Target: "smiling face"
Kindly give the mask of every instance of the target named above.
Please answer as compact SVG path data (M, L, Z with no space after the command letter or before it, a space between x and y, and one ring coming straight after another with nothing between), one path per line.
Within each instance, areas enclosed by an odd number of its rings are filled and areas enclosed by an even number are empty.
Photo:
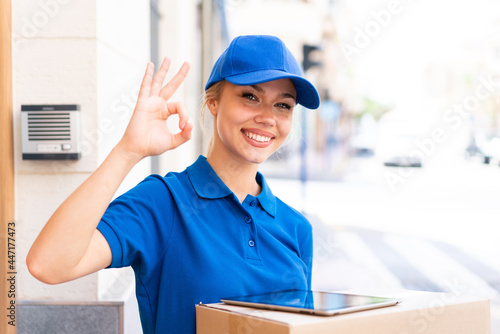
M215 155L223 159L234 159L240 162L259 164L263 162L283 144L291 130L293 113L296 102L296 90L290 79L281 79L250 86L237 86L226 81L221 95L218 100L213 99L208 101L207 105L214 118L214 141L210 155Z

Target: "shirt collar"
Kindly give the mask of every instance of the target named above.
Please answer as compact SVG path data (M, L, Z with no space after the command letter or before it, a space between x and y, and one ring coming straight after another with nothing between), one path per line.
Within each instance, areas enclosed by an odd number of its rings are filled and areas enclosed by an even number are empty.
M276 214L276 198L271 191L265 180L264 176L259 172L257 172L256 181L261 185L262 189L261 193L257 197L261 205L266 212L274 218Z
M213 199L222 198L232 194L232 191L228 188L211 167L204 156L200 155L196 161L191 166L187 167L187 173L196 193L202 198Z
M204 156L200 155L196 161L191 166L187 167L187 173L195 191L201 198L213 199L222 198L232 194L232 191L228 188L211 167ZM269 214L274 217L276 213L276 199L266 182L263 176L260 172L257 172L256 181L261 185L262 189L261 193L257 197L258 200L263 209Z

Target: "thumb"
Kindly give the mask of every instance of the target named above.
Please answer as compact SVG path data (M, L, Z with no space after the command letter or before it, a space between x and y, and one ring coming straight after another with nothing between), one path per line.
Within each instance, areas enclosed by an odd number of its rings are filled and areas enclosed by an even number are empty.
M191 122L187 122L181 131L173 136L173 141L172 139L173 145L174 147L178 147L186 142L191 139L192 130L194 126Z

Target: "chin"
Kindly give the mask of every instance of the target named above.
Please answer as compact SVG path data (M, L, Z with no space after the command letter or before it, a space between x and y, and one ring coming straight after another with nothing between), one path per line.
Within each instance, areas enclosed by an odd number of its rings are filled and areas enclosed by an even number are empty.
M266 161L271 155L274 151L270 153L268 152L247 152L247 154L245 154L246 160L251 163L259 165Z

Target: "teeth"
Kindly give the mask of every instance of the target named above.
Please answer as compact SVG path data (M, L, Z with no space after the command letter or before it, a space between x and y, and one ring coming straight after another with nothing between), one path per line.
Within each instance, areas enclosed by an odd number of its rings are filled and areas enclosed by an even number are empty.
M271 137L267 137L263 136L248 132L244 132L245 135L250 138L259 142L269 142L271 139Z

